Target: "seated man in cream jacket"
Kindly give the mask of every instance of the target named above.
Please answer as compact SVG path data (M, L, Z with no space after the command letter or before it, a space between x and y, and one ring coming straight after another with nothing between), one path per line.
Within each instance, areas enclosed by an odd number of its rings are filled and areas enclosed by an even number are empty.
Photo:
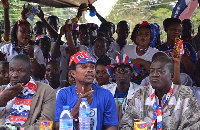
M9 68L10 84L6 85L0 87L0 125L16 125L25 129L30 130L39 130L40 128L40 122L43 120L47 120L52 121L54 120L55 106L56 96L55 92L49 85L34 81L30 75L31 75L32 71L32 67L30 59L27 55L21 54L19 54L13 58L9 64Z

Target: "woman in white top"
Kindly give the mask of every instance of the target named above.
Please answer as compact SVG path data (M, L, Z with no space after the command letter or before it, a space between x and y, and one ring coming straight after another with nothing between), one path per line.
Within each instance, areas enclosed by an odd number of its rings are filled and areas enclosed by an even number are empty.
M140 72L138 76L133 79L136 84L140 84L143 78L144 79L147 75L148 77L150 67L150 63L152 60L152 56L159 51L155 48L153 48L154 45L158 35L157 30L158 32L157 26L150 24L146 21L143 21L143 23L136 27L134 32L136 36L136 43L132 45L127 45L123 48L122 53L125 54L126 54L131 58L132 62L132 63L139 64L140 66Z
M30 59L32 63L33 72L33 76L36 80L44 77L45 71L44 59L43 54L39 46L36 45L35 46L33 41L31 41L32 30L31 26L29 22L23 19L18 21L14 24L11 34L11 43L5 45L0 48L2 49L0 49L3 54L5 54L5 58L9 63L13 57L19 54L23 54L22 53L29 55Z

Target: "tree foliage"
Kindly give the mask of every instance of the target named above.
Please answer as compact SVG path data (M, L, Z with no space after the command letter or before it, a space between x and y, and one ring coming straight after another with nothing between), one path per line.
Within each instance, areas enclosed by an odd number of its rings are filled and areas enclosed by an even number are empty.
M131 32L136 24L141 23L143 22L141 21L147 21L151 23L157 23L163 26L163 24L162 24L164 19L171 17L172 11L177 1L171 0L118 0L118 1L114 7L113 8L111 12L107 17L106 19L109 21L113 22L116 26L118 22L122 20L126 20L130 25ZM199 26L200 16L198 15L200 12L199 6L194 13L191 19L193 21L195 30L195 34L196 32L197 34L198 24ZM162 40L166 40L166 34L163 29L162 32L161 38ZM114 36L116 39L116 34ZM129 42L131 43L130 39Z
M21 14L20 16L22 9L22 8L24 4L27 5L29 3L35 7L37 8L39 4L33 3L17 0L8 0L8 2L12 4L11 6L10 4L9 12L9 16L11 25L15 23L16 21L21 19ZM75 9L67 8L59 8L49 7L42 5L40 5L42 9L45 14L49 14L44 16L47 17L49 16L47 15L55 15L64 19L72 18L76 15L76 11ZM2 23L4 22L3 15L4 17L3 7L1 3L0 4L0 16L3 16L1 17L0 18L0 22ZM28 20L32 25L37 21L41 20L36 16L35 17L33 21ZM65 20L60 20L60 24L63 25L65 22ZM13 4L15 6L12 6ZM20 7L15 7L18 6Z

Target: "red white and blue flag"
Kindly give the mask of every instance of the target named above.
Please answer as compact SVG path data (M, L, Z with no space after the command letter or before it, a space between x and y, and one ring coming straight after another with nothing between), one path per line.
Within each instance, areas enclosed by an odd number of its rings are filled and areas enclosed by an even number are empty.
M192 15L196 9L198 5L198 0L178 0L178 1L176 5L173 10L172 15L171 17L174 18L179 18L180 20L189 19L190 19Z

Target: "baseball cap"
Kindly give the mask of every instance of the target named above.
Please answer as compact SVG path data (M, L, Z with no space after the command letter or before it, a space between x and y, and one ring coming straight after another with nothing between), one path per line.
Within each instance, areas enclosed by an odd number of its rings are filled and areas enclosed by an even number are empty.
M90 62L96 64L96 62L90 55L87 51L83 50L80 51L76 53L70 57L69 65L70 67L73 61L74 61L75 64L82 64Z

